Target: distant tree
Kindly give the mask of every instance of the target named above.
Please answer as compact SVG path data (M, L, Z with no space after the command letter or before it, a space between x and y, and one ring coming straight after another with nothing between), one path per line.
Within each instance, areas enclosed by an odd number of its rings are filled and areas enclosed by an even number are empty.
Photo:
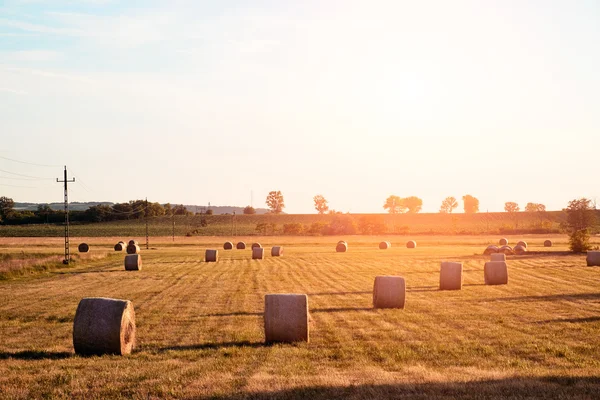
M214 211L211 209L207 209L205 213L207 215L213 215Z
M369 215L367 216L363 216L359 219L358 228L361 234L367 235L371 235L382 234L386 232L386 227L385 222L383 217L379 215Z
M476 198L470 195L466 195L462 197L463 202L464 212L469 214L472 213L477 213L479 210L479 200Z
M129 203L116 203L110 208L112 208L112 212L116 219L122 220L127 219L131 219L133 214L133 209L131 204Z
M243 214L248 215L256 214L256 211L254 207L247 205L243 210Z
M101 222L106 221L111 219L112 213L113 211L109 205L99 205L91 206L86 210L84 211L85 219L91 222Z
M452 213L454 209L458 207L458 203L455 197L450 196L443 200L443 201L440 208L440 213Z
M283 224L283 233L286 234L295 235L302 234L304 230L304 227L302 223L290 223L288 224Z
M420 198L413 196L409 196L411 197L403 198L402 201L403 205L407 208L407 212L410 213L417 213L421 211L423 202Z
M533 203L529 202L525 207L525 211L528 212L542 212L546 211L546 206L542 204L537 203Z
M406 212L407 208L403 201L403 199L398 196L394 195L390 195L386 200L386 201L383 206L383 208L387 210L391 214L395 214L402 213Z
M283 195L282 195L281 191L270 191L266 199L266 203L272 213L276 214L280 214L285 206L284 201Z
M509 213L519 212L520 208L517 203L513 202L506 202L504 208L505 211Z
M325 228L324 233L328 235L353 234L357 234L357 225L355 219L350 215L335 215L329 225Z
M173 214L176 215L190 215L191 213L192 212L188 211L186 207L182 205L175 205L177 206L173 207Z
M592 247L589 242L590 238L590 228L594 226L596 222L596 216L591 201L585 198L581 198L570 201L567 208L563 210L567 213L567 222L566 222L569 234L570 249L575 252L583 252L588 250Z
M166 203L163 207L164 209L165 215L169 216L173 216L172 207L170 203Z
M48 223L49 221L49 217L55 213L55 211L47 204L39 204L35 213L42 222L44 222ZM108 210L109 214L110 212L110 208L109 206L105 206Z
M320 194L313 197L315 208L318 212L318 214L325 214L329 209L328 205L328 201Z
M13 211L14 203L13 199L3 196L1 197L0 198L0 217L5 220Z

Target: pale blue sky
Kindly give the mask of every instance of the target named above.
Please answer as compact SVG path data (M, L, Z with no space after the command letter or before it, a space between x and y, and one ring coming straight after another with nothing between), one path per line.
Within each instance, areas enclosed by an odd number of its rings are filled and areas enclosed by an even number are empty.
M600 197L596 159L600 140L600 3L594 1L143 1L0 0L0 156L46 165L67 165L82 182L72 185L71 201L123 201L146 197L153 201L191 204L248 205L253 190L255 207L262 207L269 190L283 191L288 212L312 213L314 194L323 194L337 211L380 212L387 195L418 196L424 200L424 211L437 211L444 197L471 194L479 198L481 210L501 211L505 201L545 203L549 209L562 209L571 198ZM62 177L61 168L26 165L0 159L0 193L19 201L44 202L62 201L61 186L51 180L22 180L18 174L44 178Z

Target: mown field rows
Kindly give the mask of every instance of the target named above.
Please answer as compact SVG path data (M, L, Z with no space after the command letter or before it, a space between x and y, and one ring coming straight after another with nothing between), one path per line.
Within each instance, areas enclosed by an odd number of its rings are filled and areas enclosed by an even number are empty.
M334 253L332 238L260 237L262 245L285 244L284 257L250 261L250 251L221 251L219 263L204 263L202 250L222 244L221 238L179 238L175 245L166 238L157 239L152 250L143 251L143 271L124 272L121 255L78 261L75 265L0 283L0 394L7 398L52 397L56 398L175 397L220 398L377 398L403 395L420 398L500 398L594 397L600 390L600 268L585 267L585 256L566 253L566 237L552 237L557 246L547 249L540 245L546 237L527 237L532 252L526 256L509 256L509 285L488 287L483 284L484 256L479 255L491 238L471 237L422 237L416 250L405 249L404 238L385 251L377 250L378 237L346 237L350 244L349 253ZM79 299L95 296L129 299L135 304L138 346L131 356L77 357L72 350L72 322ZM262 318L264 295L268 293L306 293L309 297L311 343L264 345ZM401 275L407 279L407 301L405 310L373 310L372 305L373 280L376 275ZM438 291L440 260L463 261L464 285L462 291ZM37 250L60 252L60 239L2 239L0 247L6 253ZM89 238L94 252L109 252L113 238Z

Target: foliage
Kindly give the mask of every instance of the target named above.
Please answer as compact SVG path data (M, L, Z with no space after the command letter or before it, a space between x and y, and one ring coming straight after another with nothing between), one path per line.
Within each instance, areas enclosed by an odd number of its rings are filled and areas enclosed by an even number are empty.
M517 203L513 202L506 202L504 206L504 210L509 213L519 212L520 208Z
M284 201L283 195L282 195L281 191L270 191L266 199L266 203L271 213L280 214L285 206Z
M587 251L591 249L590 238L589 230L585 229L583 230L577 230L572 232L569 236L569 247L571 251L576 252L583 252Z
M569 246L572 251L577 252L582 252L590 249L591 247L589 242L590 238L589 230L595 225L596 221L595 213L590 200L585 198L571 200L565 210L567 215L567 219L566 223L569 234Z
M478 212L479 210L479 200L471 195L468 194L462 197L463 202L464 212L468 214L473 214Z
M243 211L243 214L247 215L251 215L256 214L256 212L255 208L249 205L245 207Z
M367 216L363 216L359 219L358 228L361 234L369 235L378 234L382 234L386 232L386 225L383 216L377 215L371 215Z
M443 201L440 208L440 213L452 213L454 209L458 207L458 203L455 197L450 196L443 200Z
M328 224L324 222L318 221L319 222L314 222L310 224L310 226L308 230L308 233L312 235L318 235L323 234L326 229L328 225Z
M383 206L383 208L387 210L391 214L395 214L402 213L406 212L407 208L400 197L395 195L390 195L386 200Z
M255 231L263 235L272 234L276 232L277 226L275 223L269 223L261 222L256 225Z
M283 224L283 233L286 234L299 234L303 233L304 229L304 225L301 223L291 223L287 224Z
M544 204L536 203L529 202L525 207L525 211L528 212L544 212L546 211L546 207Z
M13 210L14 204L14 203L13 199L3 196L1 197L0 198L0 218L2 219L6 219Z
M348 235L357 234L357 226L356 222L352 216L348 215L335 215L329 225L324 229L324 234L329 235L339 235L343 234Z
M423 202L422 199L419 198L415 196L408 196L410 197L402 198L402 204L408 209L407 212L410 213L417 213L421 211Z
M215 212L211 209L207 209L205 213L207 215L213 215L214 213Z
M328 205L328 201L320 194L313 197L315 208L318 212L318 214L325 214L329 209Z

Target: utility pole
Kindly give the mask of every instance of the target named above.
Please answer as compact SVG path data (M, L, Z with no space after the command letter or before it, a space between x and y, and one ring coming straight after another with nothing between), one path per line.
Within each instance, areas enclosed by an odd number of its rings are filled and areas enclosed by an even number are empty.
M64 166L64 178L61 182L57 177L57 182L64 183L64 199L65 221L65 257L62 264L68 265L70 261L69 223L68 190L68 182L75 182L75 177L71 180L67 180L67 168L68 167Z
M149 249L149 239L148 220L148 203L147 198L146 196L145 205L145 213L146 231L146 249Z

